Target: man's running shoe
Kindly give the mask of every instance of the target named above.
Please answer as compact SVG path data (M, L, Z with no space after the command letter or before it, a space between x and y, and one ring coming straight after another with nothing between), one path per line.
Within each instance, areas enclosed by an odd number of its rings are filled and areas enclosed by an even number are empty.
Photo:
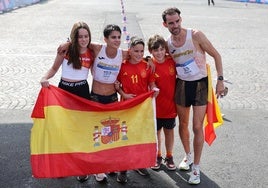
M198 167L194 165L192 167L192 171L191 171L189 180L188 181L189 184L195 184L195 185L200 183L200 171L199 167Z
M87 175L85 176L78 176L76 177L77 181L80 181L78 182L82 183L88 180L89 176Z
M155 164L152 168L151 166L151 169L156 170L160 169L162 161L162 157L157 157L157 159Z
M105 181L107 178L106 174L102 173L98 174L96 174L94 175L96 180L96 181L101 182Z
M136 170L140 175L145 176L149 175L149 171L148 173L147 169L143 168L141 169L136 169Z
M190 169L190 165L193 163L190 156L185 156L179 165L179 169L182 170L189 170Z
M118 172L117 177L117 182L122 183L126 183L127 181L127 171L120 171L122 172Z
M165 162L168 169L169 170L175 170L176 168L175 164L174 163L172 155L171 157L165 158Z

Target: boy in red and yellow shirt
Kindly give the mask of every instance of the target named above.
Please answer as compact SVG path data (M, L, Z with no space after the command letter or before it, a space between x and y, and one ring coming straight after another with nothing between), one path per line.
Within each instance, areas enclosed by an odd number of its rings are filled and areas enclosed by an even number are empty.
M150 37L148 43L148 50L153 56L152 60L155 66L155 82L158 87L160 91L156 99L156 106L157 128L158 146L158 150L156 162L155 166L151 167L153 170L157 170L160 168L162 160L161 143L161 130L163 130L165 137L166 156L164 160L168 169L171 170L175 170L176 167L173 161L173 157L174 135L174 127L177 125L175 119L177 115L175 102L174 99L175 90L176 76L175 63L171 57L166 54L166 43L163 37L155 35Z

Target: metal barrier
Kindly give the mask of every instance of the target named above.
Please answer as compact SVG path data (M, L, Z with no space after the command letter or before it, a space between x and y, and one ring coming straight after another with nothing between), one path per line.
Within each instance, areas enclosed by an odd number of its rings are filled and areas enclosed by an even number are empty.
M26 6L40 2L42 0L0 0L0 13L2 13L14 10L15 9Z
M238 2L242 2L255 3L264 4L268 4L268 0L232 0Z

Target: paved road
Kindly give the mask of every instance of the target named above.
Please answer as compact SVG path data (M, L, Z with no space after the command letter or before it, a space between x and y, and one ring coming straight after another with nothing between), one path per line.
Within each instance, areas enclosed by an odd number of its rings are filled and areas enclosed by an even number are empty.
M171 6L176 6L182 10L183 23L184 27L193 27L202 30L213 43L222 55L224 66L224 74L230 83L226 84L229 88L229 95L219 101L225 118L225 124L216 130L217 138L211 147L205 145L201 165L201 184L194 187L208 188L212 187L235 188L267 187L268 161L267 139L268 103L268 78L267 74L268 66L268 27L268 6L266 5L217 0L215 6L207 6L207 1L195 0L169 0L163 1L141 0L129 1L124 1L127 20L126 26L128 34L142 36L146 41L150 35L157 33L165 37L169 35L166 29L162 27L161 14L164 8ZM0 187L7 188L56 188L63 187L67 188L94 187L153 187L166 188L177 187L184 188L191 187L186 182L189 172L168 172L164 167L158 172L150 171L150 177L146 178L140 176L134 172L129 172L129 182L123 186L117 183L115 176L111 176L106 184L99 184L91 177L89 181L81 184L73 177L61 179L32 179L29 158L29 139L32 122L30 118L30 114L40 88L39 81L41 77L51 65L55 56L57 46L66 40L69 35L73 23L79 20L84 20L90 25L94 41L102 42L102 28L110 22L124 26L120 1L104 0L100 1L94 0L87 1L79 0L50 0L34 5L19 9L0 15L0 70L1 74L0 89ZM174 156L177 165L183 156L182 148L176 132L176 143ZM50 81L56 86L60 76L60 72ZM128 47L123 42L122 47ZM125 33L122 41L126 39ZM208 57L209 62L213 61Z

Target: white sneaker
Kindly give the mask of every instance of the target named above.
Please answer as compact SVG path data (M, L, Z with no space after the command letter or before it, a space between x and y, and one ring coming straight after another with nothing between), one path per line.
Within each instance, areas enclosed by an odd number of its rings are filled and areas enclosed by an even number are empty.
M106 174L102 173L98 174L96 174L94 175L96 180L96 181L101 182L105 180L106 180L107 177Z
M195 185L200 183L200 171L199 167L198 167L194 165L192 167L192 171L191 171L189 180L188 181L189 184L195 184Z
M190 165L193 163L191 159L190 155L186 155L188 156L185 156L179 165L179 169L182 170L189 170L190 169Z

